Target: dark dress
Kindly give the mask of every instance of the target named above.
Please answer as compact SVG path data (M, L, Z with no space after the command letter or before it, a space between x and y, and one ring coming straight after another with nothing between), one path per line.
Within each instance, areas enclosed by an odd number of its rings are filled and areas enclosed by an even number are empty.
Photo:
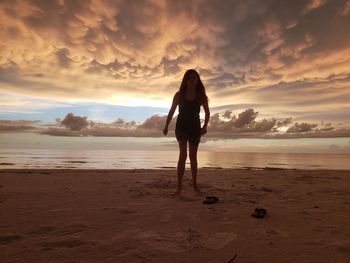
M175 132L177 140L187 140L191 143L197 145L199 144L201 135L201 130L199 114L200 112L200 104L196 99L189 101L184 98L182 103L179 106L179 112L176 123L176 127Z

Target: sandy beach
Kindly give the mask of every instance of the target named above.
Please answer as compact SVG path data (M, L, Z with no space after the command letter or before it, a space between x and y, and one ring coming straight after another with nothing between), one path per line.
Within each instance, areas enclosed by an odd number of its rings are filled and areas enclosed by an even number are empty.
M275 262L349 262L350 254L350 171L264 169L258 170L200 169L198 179L199 185L204 193L199 197L192 192L190 172L186 171L182 196L172 196L176 186L176 170L17 170L0 170L0 262ZM257 206L267 209L267 216L261 219L252 218L251 214ZM215 195L221 199L216 204L202 204L205 195Z

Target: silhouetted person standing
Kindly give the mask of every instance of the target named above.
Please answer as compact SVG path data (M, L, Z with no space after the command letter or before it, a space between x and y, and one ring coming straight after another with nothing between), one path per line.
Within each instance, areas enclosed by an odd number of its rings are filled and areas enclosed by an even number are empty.
M164 135L167 135L168 131L168 126L172 119L174 113L177 106L179 106L179 114L177 118L175 133L179 146L179 156L177 168L177 174L178 184L175 194L180 194L182 185L182 180L185 170L185 166L187 155L187 141L189 146L189 154L191 166L192 178L194 190L198 193L200 193L197 183L197 151L201 135L206 134L208 122L209 122L210 114L208 103L208 98L206 94L204 86L197 71L190 69L184 75L179 91L174 96L172 104L168 114L165 126L163 130ZM199 115L201 106L203 106L205 113L205 119L203 127L201 127Z

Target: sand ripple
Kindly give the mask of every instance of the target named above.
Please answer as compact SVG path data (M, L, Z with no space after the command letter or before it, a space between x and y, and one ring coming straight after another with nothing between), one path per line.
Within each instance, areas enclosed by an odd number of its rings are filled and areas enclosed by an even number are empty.
M170 233L157 232L152 230L142 232L137 235L140 241L144 243L157 249L163 250L169 252L178 253L188 251L197 248L221 249L228 244L237 238L237 234L230 232L221 232L201 233L189 227L188 229Z

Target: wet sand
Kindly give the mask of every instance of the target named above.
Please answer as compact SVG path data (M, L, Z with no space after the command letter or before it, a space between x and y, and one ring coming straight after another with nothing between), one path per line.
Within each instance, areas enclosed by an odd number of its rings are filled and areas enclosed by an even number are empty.
M230 170L226 169L200 169L198 177L199 185L203 192L202 196L195 195L192 189L190 171L186 171L183 193L179 196L171 196L176 187L176 171L172 169L156 170L0 170L0 262L230 262L343 262L347 262L350 257L350 171L255 169ZM256 207L267 208L268 215L261 219L252 218L251 214ZM216 204L202 204L205 195L215 195L221 199Z

